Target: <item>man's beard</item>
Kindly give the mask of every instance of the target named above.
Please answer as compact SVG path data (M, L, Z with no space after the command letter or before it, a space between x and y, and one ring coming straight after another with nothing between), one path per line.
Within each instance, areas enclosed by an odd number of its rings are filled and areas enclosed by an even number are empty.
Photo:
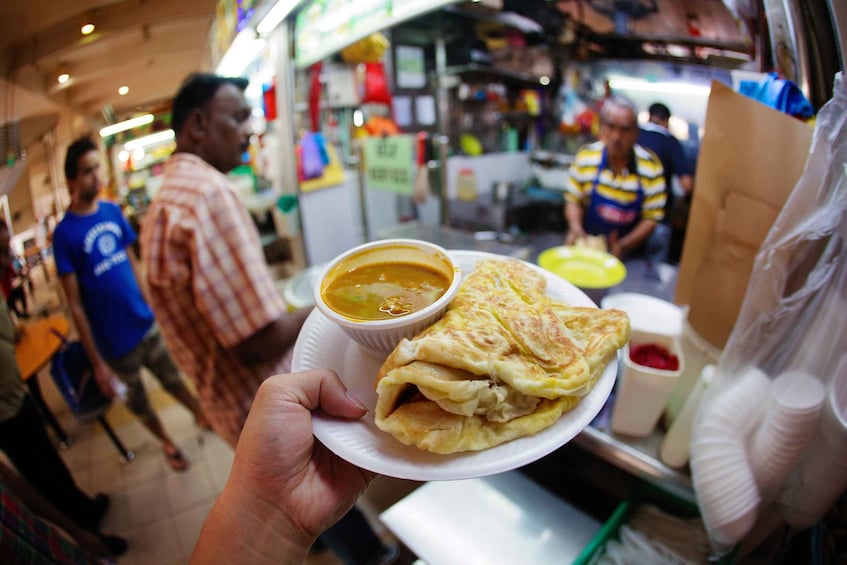
M80 192L80 200L86 203L90 204L96 198L99 193L99 186L92 189L87 189Z

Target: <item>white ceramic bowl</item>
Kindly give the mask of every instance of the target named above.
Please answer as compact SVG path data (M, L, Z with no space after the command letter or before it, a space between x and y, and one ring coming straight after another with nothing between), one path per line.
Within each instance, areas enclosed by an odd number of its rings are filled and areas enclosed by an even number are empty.
M314 290L315 305L321 313L342 328L344 332L368 351L377 356L387 356L403 338L411 338L440 318L457 292L461 282L461 271L457 262L440 246L424 241L408 239L388 239L360 245L338 256L328 264ZM450 282L446 291L432 304L418 311L386 320L361 320L348 317L332 309L324 300L324 291L340 274L365 265L383 263L408 263L426 266L443 274Z

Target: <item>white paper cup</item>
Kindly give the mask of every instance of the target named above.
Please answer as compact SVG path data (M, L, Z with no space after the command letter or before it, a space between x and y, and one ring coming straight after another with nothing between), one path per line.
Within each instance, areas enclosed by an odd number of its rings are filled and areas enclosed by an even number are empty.
M611 421L612 432L638 437L648 436L655 428L664 409L673 388L684 367L684 360L678 338L645 331L632 330L629 345L624 347L618 386ZM674 371L656 369L635 363L630 357L630 348L645 344L656 344L664 347L679 359L679 368Z
M828 386L828 397L823 409L811 446L801 464L790 474L780 495L779 504L784 518L789 525L798 529L806 529L820 519L844 491L847 487L847 357L845 357Z
M826 392L820 380L805 373L793 371L784 373L775 379L772 388L772 392L765 415L752 440L750 462L758 484L763 493L768 494L779 488L789 472L795 467L808 447L824 401Z

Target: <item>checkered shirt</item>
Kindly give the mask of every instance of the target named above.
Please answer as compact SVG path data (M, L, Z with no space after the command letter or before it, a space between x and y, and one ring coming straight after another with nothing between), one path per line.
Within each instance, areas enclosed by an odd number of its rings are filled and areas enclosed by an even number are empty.
M141 247L151 304L167 347L176 362L195 384L201 403L216 432L234 447L260 383L270 375L290 371L290 352L281 352L278 361L248 367L241 363L230 349L286 313L286 304L276 289L264 258L256 227L229 179L196 155L178 152L166 163L163 184L145 215L141 228Z

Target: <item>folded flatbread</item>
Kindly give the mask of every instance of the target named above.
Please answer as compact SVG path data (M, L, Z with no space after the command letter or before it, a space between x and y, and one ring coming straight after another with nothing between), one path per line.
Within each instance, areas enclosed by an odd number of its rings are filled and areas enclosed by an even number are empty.
M517 260L482 260L463 282L459 291L440 320L410 340L402 340L381 367L376 382L378 397L375 413L376 425L405 444L441 454L485 449L522 436L531 435L553 424L562 414L574 408L591 389L608 362L629 339L629 319L623 311L569 306L545 296L546 280L540 273Z

